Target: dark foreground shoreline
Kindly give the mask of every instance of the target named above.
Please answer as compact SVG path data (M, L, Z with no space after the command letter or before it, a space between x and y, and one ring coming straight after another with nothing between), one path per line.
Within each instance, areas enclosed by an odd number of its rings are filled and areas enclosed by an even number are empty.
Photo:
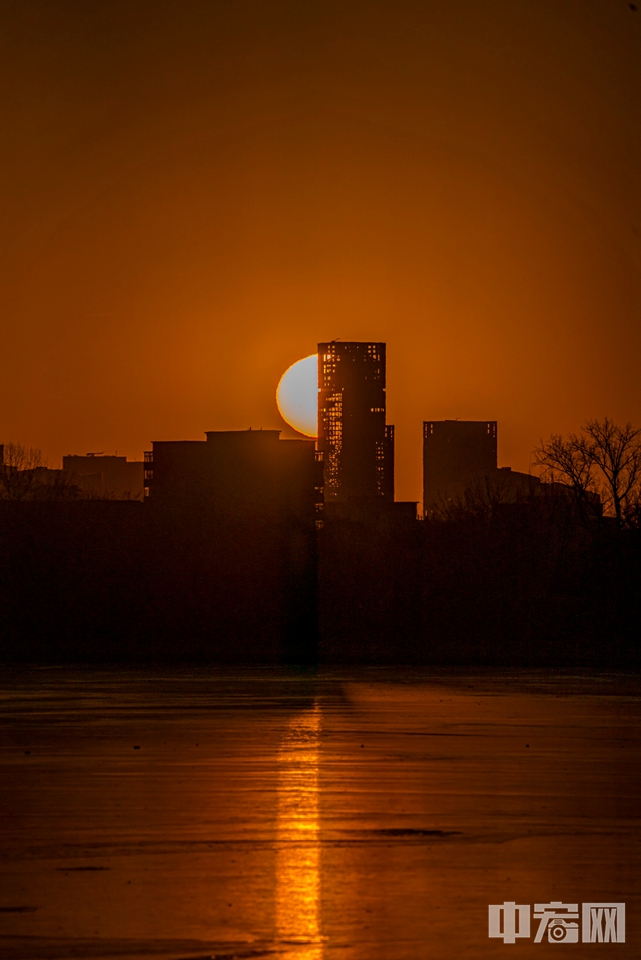
M313 522L259 515L232 517L205 511L157 511L152 504L122 501L84 501L61 503L2 501L0 505L0 662L80 664L88 663L363 664L470 665L480 667L578 667L635 669L641 665L641 532L636 529L617 531L604 521L584 528L573 514L554 504L507 505L490 520L475 518L444 523L409 521L391 514L367 520L330 520L317 530Z

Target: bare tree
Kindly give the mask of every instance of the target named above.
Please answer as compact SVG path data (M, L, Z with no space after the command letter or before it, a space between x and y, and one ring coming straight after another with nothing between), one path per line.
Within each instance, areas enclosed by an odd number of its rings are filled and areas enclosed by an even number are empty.
M633 428L629 422L623 427L618 427L606 417L603 422L588 420L584 429L587 439L587 445L592 459L603 479L601 497L607 510L614 513L619 527L627 523L638 508L641 490L641 430Z
M607 417L602 421L594 419L586 421L579 434L569 434L566 438L555 435L535 449L535 463L544 468L543 479L565 483L572 488L578 501L587 513L599 513L601 503L604 514L615 517L618 529L633 524L638 516L641 497L641 430L634 428L630 422L620 427Z
M498 471L492 476L480 476L471 478L459 492L450 498L441 497L430 512L431 518L437 521L483 520L488 521L495 517L498 511L507 504L529 503L536 494L536 485L540 482L533 476L530 483L514 485L512 475Z
M4 446L4 452L3 461L0 465L0 498L14 500L32 499L34 491L42 481L43 472L47 467L40 450L34 449L28 449L18 443L9 443Z
M49 500L72 499L77 497L77 489L60 470L48 470L47 463L39 449L25 447L17 442L4 445L2 458L0 462L0 499L9 500Z

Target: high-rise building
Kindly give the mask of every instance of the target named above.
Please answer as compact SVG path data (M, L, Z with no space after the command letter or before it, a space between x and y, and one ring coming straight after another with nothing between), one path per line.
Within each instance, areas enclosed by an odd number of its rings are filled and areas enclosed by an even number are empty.
M394 502L394 427L386 424L386 343L333 341L318 344L318 449L322 453L324 466L324 497L326 503L378 499Z
M497 471L497 421L475 421L446 420L423 422L423 487L424 511L427 515L442 502L450 501L461 495L469 483L478 478L488 477L494 478Z

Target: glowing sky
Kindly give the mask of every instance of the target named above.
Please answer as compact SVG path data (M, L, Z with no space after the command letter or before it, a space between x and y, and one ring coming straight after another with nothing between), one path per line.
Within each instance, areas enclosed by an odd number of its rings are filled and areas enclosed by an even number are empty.
M641 15L619 0L370 0L236 0L232 3L153 0L32 0L2 6L1 313L0 440L40 447L56 466L63 454L102 450L139 458L152 440L202 438L205 430L283 426L274 400L283 370L331 338L388 342L388 422L396 424L397 497L419 499L423 419L498 419L500 463L527 470L531 449L543 435L577 429L587 416L641 422L640 349L641 319Z

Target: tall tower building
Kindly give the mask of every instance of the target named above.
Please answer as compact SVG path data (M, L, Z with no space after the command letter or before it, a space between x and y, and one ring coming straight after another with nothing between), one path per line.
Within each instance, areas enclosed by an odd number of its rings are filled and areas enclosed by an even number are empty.
M386 344L381 342L336 342L318 344L318 449L322 451L324 464L324 495L326 503L368 499L394 500L394 427L386 424Z
M423 422L423 485L424 511L426 515L440 503L460 496L469 483L478 478L495 476L497 471L497 421L475 421L446 420Z

